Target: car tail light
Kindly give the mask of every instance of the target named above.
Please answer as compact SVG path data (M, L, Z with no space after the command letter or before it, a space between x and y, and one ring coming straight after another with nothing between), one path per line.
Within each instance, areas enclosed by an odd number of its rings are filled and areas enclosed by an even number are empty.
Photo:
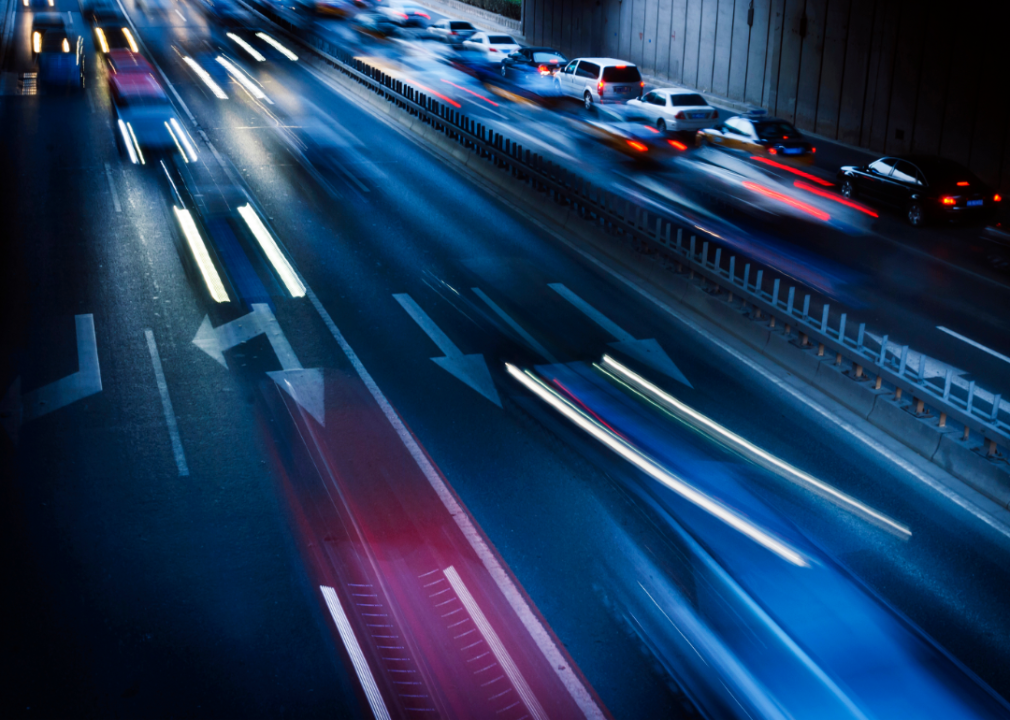
M428 14L421 12L416 12L416 11L412 14L423 17L430 20L430 16Z
M956 198L948 196L946 196L941 199L942 204L947 206L951 206L956 205Z
M719 114L718 110L714 110L711 116L712 119L717 119L719 118Z
M683 143L676 140L668 140L668 143L673 147L679 150L683 151L687 149L687 146Z
M811 147L811 153L814 154L816 153L816 147Z
M497 48L492 47L488 49L491 52L498 52Z
M959 187L965 187L969 186L969 182L967 181L960 181L955 184Z
M538 67L538 71L543 75L550 74L550 72L549 68L545 65L539 65Z
M455 31L450 31L450 35L455 36L456 36L459 34Z
M644 89L645 84L643 80L641 83L640 81L640 87Z
M995 194L993 198L994 202L1001 202L1002 198L1001 195L997 194Z
M772 155L777 155L778 151L776 148L769 148L768 152Z
M680 120L681 119L685 119L686 117L683 111L679 111L681 112L676 113L675 118L676 119Z
M604 83L601 79L598 83L598 93L602 96L605 87Z
M629 140L627 142L629 146L636 150L640 152L644 152L648 149L646 145L640 142Z

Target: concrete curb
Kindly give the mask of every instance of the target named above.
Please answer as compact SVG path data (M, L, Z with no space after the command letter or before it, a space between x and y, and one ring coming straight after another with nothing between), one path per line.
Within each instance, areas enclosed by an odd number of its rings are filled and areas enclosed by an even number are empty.
M848 365L836 366L832 358L818 356L813 346L809 350L799 346L794 335L785 336L782 328L770 328L767 319L756 320L740 306L730 304L722 293L713 294L702 287L700 281L674 271L661 262L650 262L626 243L586 221L569 207L559 205L544 194L523 183L514 182L512 175L406 112L397 112L391 103L338 73L340 84L354 87L357 94L370 105L383 112L473 173L532 216L592 247L595 252L659 289L664 296L694 310L854 412L862 418L1001 506L1010 510L1010 464L1004 458L987 459L978 449L958 439L954 430L939 428L935 418L919 418L907 411L908 402L894 402L892 390L873 390L869 375L857 380Z

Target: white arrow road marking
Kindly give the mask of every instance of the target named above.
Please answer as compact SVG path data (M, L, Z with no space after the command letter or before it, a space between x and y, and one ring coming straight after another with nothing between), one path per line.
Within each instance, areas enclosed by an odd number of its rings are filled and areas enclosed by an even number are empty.
M102 387L93 316L92 314L75 315L79 371L22 396L22 422L27 422L101 391Z
M189 471L178 429L177 423L164 374L160 357L153 331L145 328L145 334L153 366L167 424L176 464L180 476L189 476Z
M358 676L373 714L377 720L390 720L390 715L385 705L372 672L369 666L344 610L334 589L328 586L319 586Z
M573 305L581 312L615 338L617 342L609 343L609 346L688 386L693 387L687 379L655 339L638 340L583 300L562 284L554 283L548 285Z
M481 354L464 355L436 324L428 316L408 294L393 294L395 299L439 348L446 356L431 358L436 364L501 408L501 403L486 363Z
M542 345L535 339L516 321L506 313L489 297L479 288L476 287L471 290L479 297L510 327L535 351L550 363L554 364L558 364L558 360Z
M206 315L192 342L227 369L224 352L261 334L265 334L281 365L282 370L267 372L268 376L321 424L325 425L324 384L321 370L303 368L268 304L252 304L252 312L215 329Z

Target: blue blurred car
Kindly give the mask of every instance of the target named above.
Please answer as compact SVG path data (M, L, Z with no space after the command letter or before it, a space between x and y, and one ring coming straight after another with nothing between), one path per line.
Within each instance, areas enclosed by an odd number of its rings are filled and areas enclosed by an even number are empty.
M39 83L47 86L82 89L85 83L85 61L83 39L69 27L63 14L57 13L40 13L35 16L32 27L32 54L37 63Z

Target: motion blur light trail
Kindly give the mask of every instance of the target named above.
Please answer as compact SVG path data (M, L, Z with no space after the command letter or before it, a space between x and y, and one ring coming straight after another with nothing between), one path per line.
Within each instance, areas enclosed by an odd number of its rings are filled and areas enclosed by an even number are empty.
M743 186L752 191L778 201L810 215L818 219L826 222L830 220L831 216L827 213L813 206L780 193L758 184L751 181L744 181Z
M908 527L896 521L765 451L678 400L608 355L603 355L603 366L594 363L594 367L672 415L759 465L791 481L808 488L842 508L855 513L878 526L904 539L911 537L911 532ZM607 370L614 370L620 378Z
M507 372L524 386L582 429L625 459L673 491L793 565L808 568L810 564L804 556L786 543L753 523L737 512L689 485L683 480L664 468L626 441L584 413L530 372L506 363Z

